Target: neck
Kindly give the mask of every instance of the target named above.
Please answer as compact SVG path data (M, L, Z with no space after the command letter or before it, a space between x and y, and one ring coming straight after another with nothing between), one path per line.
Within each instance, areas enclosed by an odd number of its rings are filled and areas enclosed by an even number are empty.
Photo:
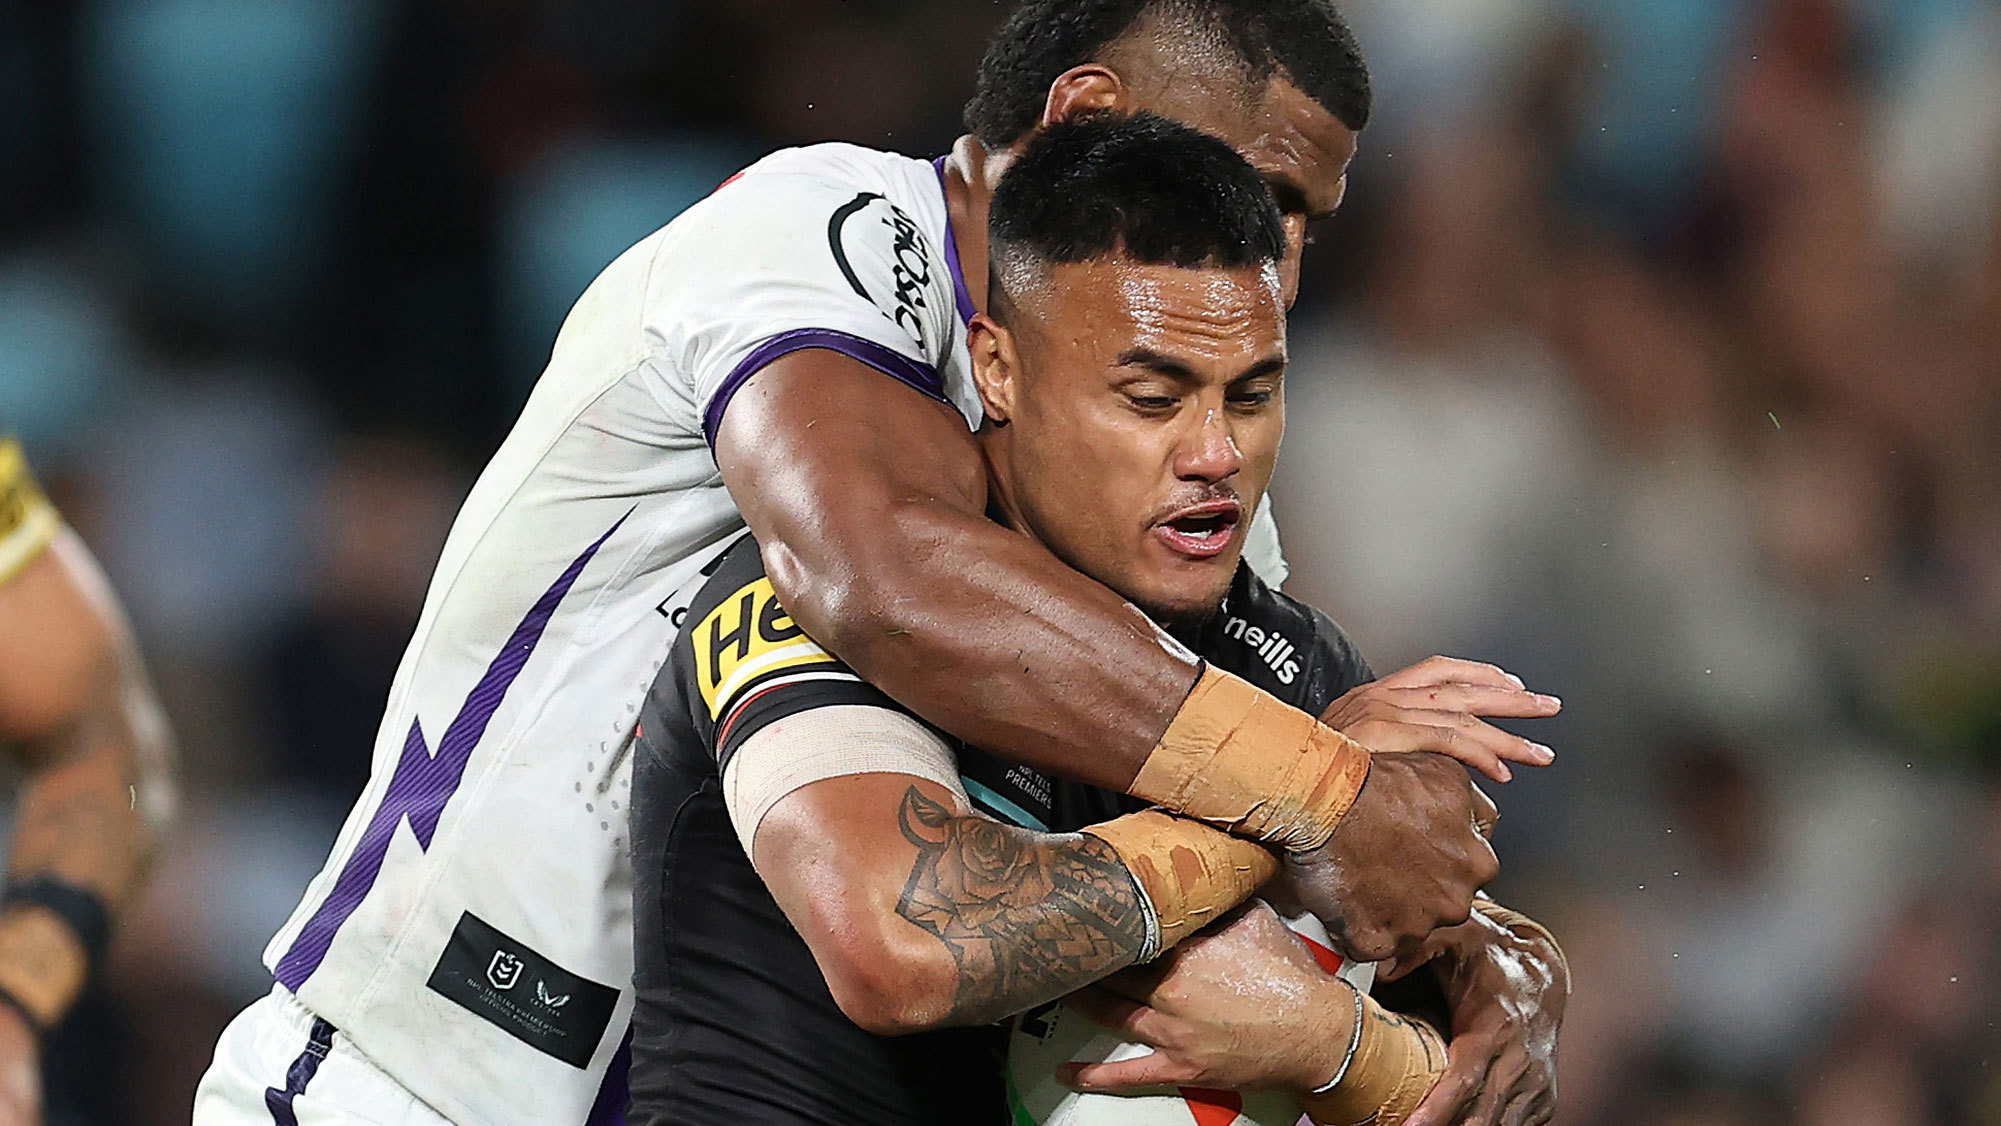
M990 516L1030 538L1039 540L1031 526L1025 519L1012 485L1007 432L989 422L983 426L978 436L989 477L988 498L988 512Z
M994 190L1011 157L1008 153L990 153L977 138L969 135L959 138L945 164L945 190L949 217L957 247L960 269L975 308L981 312L987 311L989 245L987 230L989 209Z

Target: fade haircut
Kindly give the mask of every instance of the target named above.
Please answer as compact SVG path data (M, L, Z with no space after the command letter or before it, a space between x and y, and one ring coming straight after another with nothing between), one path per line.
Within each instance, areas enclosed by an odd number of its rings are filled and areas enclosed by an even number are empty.
M1035 137L1001 179L990 206L989 229L995 311L1011 305L1010 291L1025 283L1025 270L1119 257L1144 265L1231 269L1276 264L1286 252L1282 215L1261 175L1228 144L1192 128L1146 112L1129 116L1099 114L1053 126Z
M1331 0L1023 0L990 43L979 72L977 91L963 115L967 128L990 149L1011 145L1038 125L1055 79L1074 67L1099 60L1145 16L1156 14L1213 37L1234 59L1245 78L1259 87L1281 75L1355 132L1365 128L1372 108L1369 77L1357 40Z

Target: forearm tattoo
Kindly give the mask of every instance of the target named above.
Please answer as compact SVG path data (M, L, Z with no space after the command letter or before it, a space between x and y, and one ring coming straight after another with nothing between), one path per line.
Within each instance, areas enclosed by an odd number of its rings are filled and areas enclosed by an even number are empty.
M987 1023L1055 999L1134 962L1144 946L1145 922L1136 884L1108 844L1089 836L1036 840L1024 831L979 817L957 815L913 786L906 793L899 813L902 832L920 851L898 905L898 914L943 941L958 965L959 979L949 1023L963 1025Z

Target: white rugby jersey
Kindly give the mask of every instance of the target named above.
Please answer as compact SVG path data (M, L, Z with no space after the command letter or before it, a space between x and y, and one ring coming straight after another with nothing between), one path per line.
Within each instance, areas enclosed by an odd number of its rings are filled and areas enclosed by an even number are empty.
M414 1094L456 1122L535 1125L623 1122L626 1029L632 1002L632 902L626 806L635 715L664 660L700 571L742 526L709 448L730 396L779 355L806 348L836 349L979 420L964 331L973 309L960 274L942 186L942 164L835 143L780 152L762 160L611 263L575 305L522 415L458 513L377 733L372 779L299 907L265 952L276 978ZM1249 546L1255 566L1275 581L1283 574L1268 516L1261 512Z

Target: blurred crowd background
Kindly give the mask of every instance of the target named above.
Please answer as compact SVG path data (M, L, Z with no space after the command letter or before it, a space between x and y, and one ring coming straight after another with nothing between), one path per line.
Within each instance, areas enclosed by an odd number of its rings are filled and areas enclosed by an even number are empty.
M1549 920L1569 947L1577 982L1562 1054L1563 1126L1886 1126L2001 1122L2001 3L1988 0L1347 0L1379 91L1343 215L1321 235L1295 317L1289 436L1276 493L1297 592L1333 612L1384 671L1438 651L1494 659L1567 704L1539 733L1559 762L1500 790L1503 898ZM188 812L99 997L63 1032L51 1123L180 1123L221 1024L269 985L258 953L316 868L364 777L378 713L456 503L526 397L568 304L614 255L771 147L839 138L930 156L947 148L999 2L965 0L0 0L0 411L125 595L178 728L188 776Z

